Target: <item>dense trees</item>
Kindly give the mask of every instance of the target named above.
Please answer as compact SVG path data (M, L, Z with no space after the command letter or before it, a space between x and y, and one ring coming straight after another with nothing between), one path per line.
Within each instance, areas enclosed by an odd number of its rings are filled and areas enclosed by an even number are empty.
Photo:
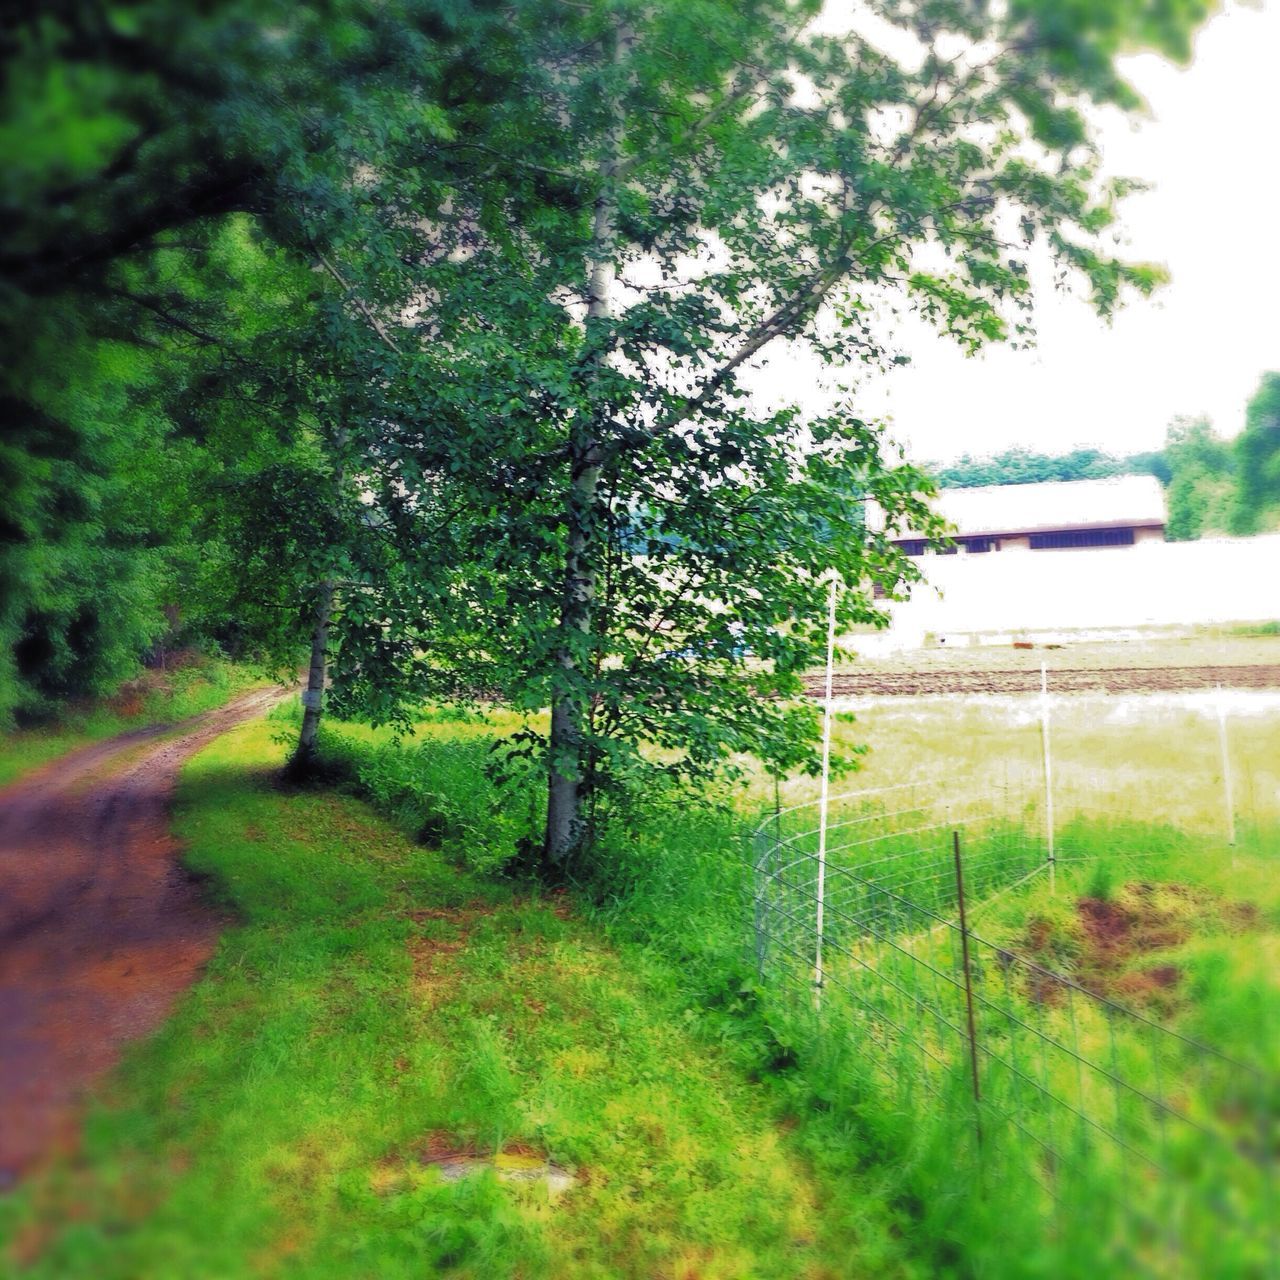
M952 464L932 464L929 469L942 487L955 488L1104 478L1129 472L1135 468L1131 460L1115 457L1095 448L1079 448L1060 455L1045 454L1021 447L1015 447L997 455L983 457L966 454Z
M788 0L476 4L354 0L193 8L139 0L104 11L72 3L15 26L2 52L23 92L6 98L7 135L45 131L3 213L7 403L15 423L0 461L19 501L6 528L4 639L13 664L0 714L110 683L179 610L201 632L297 662L310 639L312 674L302 765L327 684L340 711L394 721L424 696L489 691L551 720L508 744L508 767L538 767L548 780L547 858L560 863L589 838L601 804L641 775L700 780L750 751L779 769L812 763L813 716L786 699L821 646L820 578L837 575L844 622L877 618L873 587L900 592L913 567L857 517L864 497L919 525L924 476L885 453L880 430L849 407L822 420L756 408L739 378L781 339L808 344L833 366L883 367L899 359L891 318L911 307L970 350L1027 331L1030 255L1045 246L1103 313L1159 275L1110 256L1102 244L1125 184L1102 178L1084 120L1087 103L1135 104L1112 59L1135 42L1181 54L1202 6L1128 3L1072 9L1037 0L993 10L955 0L882 3L866 32L816 26L819 5Z

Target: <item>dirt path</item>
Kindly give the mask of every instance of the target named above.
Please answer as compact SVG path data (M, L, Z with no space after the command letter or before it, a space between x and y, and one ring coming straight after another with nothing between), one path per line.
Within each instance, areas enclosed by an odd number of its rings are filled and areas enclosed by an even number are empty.
M198 748L281 699L277 689L257 690L182 724L136 730L72 753L0 791L0 1189L43 1155L74 1140L77 1105L86 1087L116 1062L124 1045L158 1025L212 953L221 922L181 864L169 824L170 801L181 763Z
M1049 674L1050 690L1056 693L1093 692L1120 693L1211 689L1218 685L1232 689L1264 689L1280 687L1280 665L1227 666L1135 667L1052 669ZM1039 670L973 670L938 668L910 671L876 671L835 674L832 691L838 696L1011 693L1040 692ZM821 697L824 686L821 674L810 673L805 682L808 694Z

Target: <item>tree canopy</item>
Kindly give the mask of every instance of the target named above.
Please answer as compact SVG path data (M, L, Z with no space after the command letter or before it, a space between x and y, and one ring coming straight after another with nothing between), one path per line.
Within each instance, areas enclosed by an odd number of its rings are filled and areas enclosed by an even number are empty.
M807 345L833 368L884 369L901 360L894 317L912 309L968 350L1030 333L1030 258L1044 249L1102 315L1160 282L1157 269L1116 258L1107 245L1127 183L1104 174L1087 125L1090 104L1137 105L1114 59L1139 44L1183 56L1203 3L1074 6L1030 0L995 8L954 0L881 0L868 12L896 35L825 27L815 0L465 4L450 0L325 0L283 6L222 1L195 9L140 0L106 10L70 3L14 24L1 51L11 73L1 126L19 157L1 261L10 433L0 463L17 499L5 528L3 633L10 664L0 715L107 685L181 612L191 630L291 661L312 650L304 747L329 693L341 713L406 723L424 696L495 696L551 719L508 743L506 768L539 768L548 779L545 857L563 863L635 778L701 781L750 752L777 769L814 765L814 715L793 696L822 646L824 579L839 580L841 623L881 619L876 591L898 596L916 573L910 561L860 518L865 500L922 528L929 483L850 402L824 418L758 408L741 379L782 340Z

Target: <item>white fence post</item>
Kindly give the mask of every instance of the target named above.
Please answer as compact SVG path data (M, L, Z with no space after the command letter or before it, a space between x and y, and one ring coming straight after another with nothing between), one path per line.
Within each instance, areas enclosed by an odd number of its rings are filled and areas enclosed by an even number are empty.
M1231 769L1225 700L1222 685L1217 686L1217 709L1224 793L1224 799L1227 823L1228 842L1231 847L1235 848L1237 837L1234 809L1233 778Z
M1048 695L1047 662L1041 661L1041 723L1046 815L1047 847L1047 863L1051 893L1056 891L1056 862L1054 806L1052 773L1050 707Z
M832 717L834 650L836 619L837 579L833 573L829 587L825 693L819 824L816 897L816 939L814 981L814 997L815 1009L820 1006L823 981L823 947L825 920L826 851L829 797L830 755Z

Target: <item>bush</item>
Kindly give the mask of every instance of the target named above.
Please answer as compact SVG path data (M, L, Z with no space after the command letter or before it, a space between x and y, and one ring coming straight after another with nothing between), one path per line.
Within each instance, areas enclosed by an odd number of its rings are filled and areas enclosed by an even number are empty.
M477 872L495 873L516 858L540 826L540 797L533 786L500 788L491 775L492 751L488 738L453 736L444 731L415 743L377 743L362 739L357 729L340 726L322 729L318 755L322 774L335 781L343 781L414 839L441 850L446 856Z

